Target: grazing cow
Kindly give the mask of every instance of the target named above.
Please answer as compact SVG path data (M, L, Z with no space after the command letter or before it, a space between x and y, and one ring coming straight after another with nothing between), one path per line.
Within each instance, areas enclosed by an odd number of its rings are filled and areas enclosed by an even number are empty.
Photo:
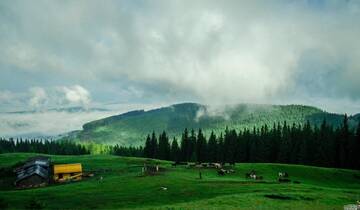
M256 172L253 170L249 171L251 172L245 174L245 177L248 178L255 178L256 176Z
M214 163L215 168L220 169L222 168L222 164L218 163Z
M187 165L188 167L192 168L196 167L196 164L195 163L191 163Z
M226 172L227 171L223 169L219 169L221 170L218 170L218 175L220 176L224 176Z
M206 167L208 167L208 164L206 163L201 163L201 166Z
M246 173L245 176L246 178L251 179L257 180L261 180L264 178L261 176L257 175L255 171L253 169L250 173Z
M278 175L279 178L285 178L289 177L289 176L287 172L279 172Z

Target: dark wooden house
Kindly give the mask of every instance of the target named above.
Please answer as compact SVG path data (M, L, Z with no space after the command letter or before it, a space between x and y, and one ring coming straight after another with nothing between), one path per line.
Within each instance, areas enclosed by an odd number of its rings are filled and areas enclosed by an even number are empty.
M40 156L41 157L30 158L32 159L27 160L25 164L15 169L15 172L17 177L15 183L16 186L20 188L25 188L43 186L48 184L49 180L49 170L50 162L49 158Z

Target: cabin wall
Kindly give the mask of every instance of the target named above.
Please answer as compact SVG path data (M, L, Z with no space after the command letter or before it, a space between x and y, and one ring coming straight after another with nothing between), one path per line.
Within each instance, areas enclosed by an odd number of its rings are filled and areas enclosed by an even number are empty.
M17 182L16 185L19 187L27 187L39 185L43 184L47 184L47 180L37 175L33 175Z

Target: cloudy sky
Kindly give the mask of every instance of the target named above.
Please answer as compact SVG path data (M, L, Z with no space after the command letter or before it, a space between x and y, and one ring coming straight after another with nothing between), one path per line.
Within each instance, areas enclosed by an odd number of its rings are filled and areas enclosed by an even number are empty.
M1 0L0 8L0 112L27 110L45 110L52 108L72 106L110 108L111 112L93 114L87 113L86 117L50 117L62 123L64 119L77 118L76 125L69 123L61 131L79 127L84 121L135 108L150 107L188 101L210 104L259 103L315 105L328 111L353 114L360 112L360 0L274 0L260 1L172 0L84 1ZM0 133L10 133L11 128L3 129L0 122ZM3 114L0 119L7 120L13 118ZM8 127L17 122L7 122ZM48 133L59 132L55 129Z

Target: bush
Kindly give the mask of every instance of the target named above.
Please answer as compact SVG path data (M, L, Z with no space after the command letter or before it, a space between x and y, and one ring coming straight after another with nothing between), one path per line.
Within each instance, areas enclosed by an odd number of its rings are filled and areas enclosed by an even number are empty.
M2 198L0 198L0 209L6 209L8 207L8 203Z
M30 200L28 204L28 205L25 206L25 209L34 210L39 210L44 209L45 205L34 198Z

